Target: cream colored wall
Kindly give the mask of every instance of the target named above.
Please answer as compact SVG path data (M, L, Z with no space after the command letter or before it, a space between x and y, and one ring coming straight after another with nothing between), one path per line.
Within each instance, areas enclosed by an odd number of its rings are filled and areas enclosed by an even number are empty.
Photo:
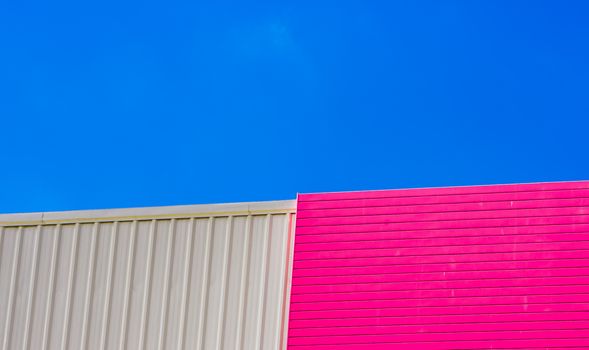
M282 349L284 343L290 266L293 234L295 201L252 203L68 212L0 215L0 346L2 350L18 349Z

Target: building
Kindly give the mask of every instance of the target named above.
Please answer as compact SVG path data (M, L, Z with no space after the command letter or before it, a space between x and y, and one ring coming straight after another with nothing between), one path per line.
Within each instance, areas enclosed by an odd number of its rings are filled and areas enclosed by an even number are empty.
M589 348L589 181L574 182L304 194L291 201L0 215L0 349L302 349L327 350L372 349L482 349Z

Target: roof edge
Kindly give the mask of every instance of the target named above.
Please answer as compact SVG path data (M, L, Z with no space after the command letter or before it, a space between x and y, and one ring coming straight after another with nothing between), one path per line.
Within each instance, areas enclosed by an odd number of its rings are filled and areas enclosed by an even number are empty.
M443 189L454 188L481 187L506 186L529 185L555 184L564 183L582 183L589 182L589 178L585 180L574 180L552 181L523 182L507 183L492 183L484 184L462 185L446 185L440 186L418 187L406 187L382 189L349 190L335 191L309 192L303 192L297 194L301 195L311 195L326 194L349 193L372 192L387 192L392 191L415 190Z
M245 215L255 215L291 213L296 211L296 200L288 200L230 203L187 205L107 209L26 213L0 214L0 226L18 226L48 224L63 224L83 222L110 221L124 221L158 219L173 218Z

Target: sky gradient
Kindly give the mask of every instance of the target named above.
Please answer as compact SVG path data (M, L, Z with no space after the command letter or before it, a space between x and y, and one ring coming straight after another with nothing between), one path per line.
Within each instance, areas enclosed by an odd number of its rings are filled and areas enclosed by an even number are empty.
M229 2L41 1L0 2L0 213L284 199L294 198L297 192L312 192L589 179L589 4L584 1L270 1Z

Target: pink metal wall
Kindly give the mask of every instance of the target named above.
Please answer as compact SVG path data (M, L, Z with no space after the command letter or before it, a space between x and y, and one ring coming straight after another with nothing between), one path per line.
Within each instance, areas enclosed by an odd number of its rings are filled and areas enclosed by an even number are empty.
M478 349L589 348L589 182L552 183L317 194L300 195L298 203L288 343L289 350L408 349Z

